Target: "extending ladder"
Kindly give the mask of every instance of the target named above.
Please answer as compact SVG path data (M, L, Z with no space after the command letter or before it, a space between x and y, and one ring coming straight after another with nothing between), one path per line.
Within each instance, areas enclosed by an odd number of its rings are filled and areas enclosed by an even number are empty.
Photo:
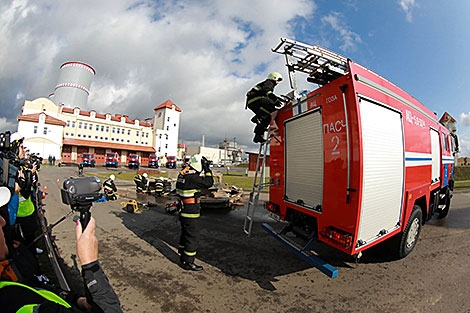
M252 191L251 191L247 207L247 211L244 223L244 227L243 229L246 235L250 236L252 231L253 219L255 210L258 205L259 197L261 190L268 186L272 184L265 182L265 171L267 151L271 140L274 136L270 136L270 130L267 131L268 134L267 139L264 143L260 143L260 146L257 160L256 169Z

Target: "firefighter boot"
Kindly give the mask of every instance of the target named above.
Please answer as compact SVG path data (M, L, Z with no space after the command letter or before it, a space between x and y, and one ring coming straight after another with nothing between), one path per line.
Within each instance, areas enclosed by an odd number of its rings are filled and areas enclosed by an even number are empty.
M262 134L255 134L255 136L253 140L254 143L264 143L266 141L263 136Z
M181 264L182 268L186 270L197 271L202 271L203 269L203 267L195 264L194 262L188 263L190 262L184 262L184 260Z

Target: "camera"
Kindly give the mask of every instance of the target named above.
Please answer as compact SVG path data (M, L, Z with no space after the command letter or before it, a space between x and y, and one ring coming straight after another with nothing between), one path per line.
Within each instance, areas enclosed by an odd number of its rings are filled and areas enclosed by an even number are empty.
M100 192L101 188L101 181L95 176L91 177L70 178L64 181L61 191L62 202L67 205L71 206L72 210L80 212L80 221L83 229L85 229L91 217L90 209L94 201L98 200L103 196Z

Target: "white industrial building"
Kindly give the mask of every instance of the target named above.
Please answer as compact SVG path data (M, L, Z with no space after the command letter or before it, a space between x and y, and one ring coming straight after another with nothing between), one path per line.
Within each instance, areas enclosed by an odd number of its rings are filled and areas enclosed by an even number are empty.
M115 113L99 113L93 110L87 112L79 107L86 106L92 78L96 73L90 66L80 62L68 62L61 66L59 80L54 93L47 98L40 98L30 101L26 100L22 109L22 113L18 118L18 130L25 138L25 147L45 158L50 155L63 162L81 162L80 155L86 152L95 154L96 164L104 164L106 152L119 152L121 164L125 164L128 154L135 153L140 156L142 165L146 165L150 153L159 156L169 156L177 154L177 149L181 109L169 100L154 108L154 116L142 121L136 119L132 120L126 115Z

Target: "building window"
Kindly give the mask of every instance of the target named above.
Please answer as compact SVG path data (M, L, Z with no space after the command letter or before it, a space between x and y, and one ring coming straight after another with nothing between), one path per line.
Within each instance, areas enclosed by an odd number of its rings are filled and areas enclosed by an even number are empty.
M65 126L70 127L70 121L67 121L67 125Z
M93 128L93 126L90 122L89 126L89 130L92 130Z
M136 144L138 144L138 141L136 141Z
M167 143L166 145L165 143L165 149L169 148L168 147Z
M115 133L115 127L112 128L112 133Z
M146 133L146 138L148 138L149 134L150 133Z
M81 137L81 134L76 135L79 137Z
M98 139L98 136L95 136L95 139Z
M71 133L70 136L74 136L74 133Z
M66 133L64 134L67 136L70 134Z
M100 137L101 140L103 140L103 137Z
M96 125L96 131L99 131L99 125Z
M162 137L161 133L160 135L159 133L159 139L163 138Z
M87 129L88 123L84 123L84 129Z
M72 128L75 128L75 121L72 121Z
M130 141L131 140L127 140L128 144Z
M47 127L44 127L43 134L46 135L47 135Z
M89 136L87 137L91 139L91 135L87 135Z
M33 133L36 134L37 132L38 126L34 126L34 128Z
M109 132L109 126L106 126L106 132Z
M169 131L169 126L168 127L167 125L166 130Z
M128 135L132 134L131 133L131 130L128 130Z
M158 151L159 152L161 152L161 148L159 146Z
M136 136L139 136L139 131L136 131Z
M104 132L104 126L102 124L101 129L101 131Z
M170 117L169 118L168 116L167 121L170 121Z
M105 140L108 140L108 137L105 137Z
M79 122L78 127L79 128L81 129L82 127L82 122Z
M120 130L121 129L117 128L117 134L120 134Z
M175 122L174 127L176 127L176 123Z
M114 141L114 138L111 138L111 141Z
M165 137L167 137L164 139L168 140L168 135L166 133Z

